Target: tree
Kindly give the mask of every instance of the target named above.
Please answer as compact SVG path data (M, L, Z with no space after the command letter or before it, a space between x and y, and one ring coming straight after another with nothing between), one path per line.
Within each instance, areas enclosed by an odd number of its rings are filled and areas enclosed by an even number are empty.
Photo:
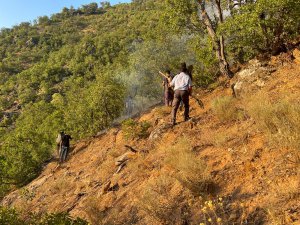
M50 22L50 20L48 16L42 16L38 17L38 23L41 24L45 25L46 23L48 25Z
M95 14L97 13L98 5L98 4L94 2L95 3L91 3L86 5L82 5L82 9L84 13L84 14L89 15Z
M66 7L64 7L61 12L62 16L64 17L68 17L70 14L70 9L69 9Z
M106 1L102 1L101 3L100 1L101 8L104 9L110 8L111 6L110 2Z
M239 8L232 11L232 16L225 21L225 22L221 27L220 32L227 37L229 41L227 47L236 60L244 62L257 55L274 55L284 51L288 50L290 42L299 35L300 27L300 5L298 0L259 0L254 3L243 4Z
M205 28L212 41L214 52L215 50L216 58L218 59L220 72L230 78L234 75L230 70L228 62L226 58L225 48L224 43L224 37L217 32L219 27L224 21L224 12L223 5L221 0L212 0L208 1L204 0L189 1L183 0L168 0L169 8L168 12L170 15L170 20L177 17L176 21L181 27L183 26L194 32L198 32L203 33L203 28ZM230 6L226 3L227 8Z

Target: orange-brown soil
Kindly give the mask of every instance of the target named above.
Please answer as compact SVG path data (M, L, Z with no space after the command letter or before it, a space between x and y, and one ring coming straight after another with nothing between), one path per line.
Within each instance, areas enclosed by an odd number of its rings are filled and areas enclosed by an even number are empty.
M126 140L121 127L115 127L100 136L73 143L75 147L66 163L60 166L56 160L46 165L41 175L26 186L9 194L1 203L5 205L15 207L26 212L34 212L38 213L68 211L73 216L78 216L86 219L93 224L165 224L149 212L140 207L139 197L149 184L156 181L162 174L170 176L175 172L165 164L166 149L175 144L182 138L187 139L196 156L195 160L204 160L207 164L213 185L210 191L201 197L192 195L182 186L177 181L169 190L170 198L177 199L178 208L184 204L188 205L190 213L184 223L182 217L171 224L197 224L201 223L200 212L204 201L221 197L226 199L226 204L230 204L237 210L229 214L230 221L244 221L230 224L300 224L299 165L294 161L297 151L284 148L279 148L269 143L265 134L258 128L254 119L248 116L238 121L222 122L214 115L211 104L212 100L219 96L231 96L231 89L223 85L210 92L197 90L195 94L203 101L205 108L201 109L192 98L190 114L192 120L184 123L179 111L178 120L178 125L171 127L167 125L170 121L170 108L157 107L142 115L138 120L151 122L150 132L159 132L157 137L142 139ZM276 101L278 94L288 92L300 97L300 65L292 61L276 65L277 69L268 78L264 86L260 88ZM126 166L116 175L115 159L129 150L123 145L128 145L140 152L132 154ZM238 100L241 107L247 99L243 97ZM248 93L248 97L255 96L256 93ZM156 130L162 126L161 132Z

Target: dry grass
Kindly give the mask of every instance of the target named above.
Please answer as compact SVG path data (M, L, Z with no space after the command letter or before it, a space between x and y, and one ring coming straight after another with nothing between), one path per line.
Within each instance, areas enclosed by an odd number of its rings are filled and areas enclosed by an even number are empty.
M217 147L224 147L230 138L227 133L221 132L223 133L217 133L212 137L214 145Z
M282 225L293 224L287 221L289 220L287 219L285 214L283 210L282 212L282 209L278 209L277 207L273 208L269 208L265 211L267 211L268 224L273 225Z
M300 181L297 179L289 179L289 180L283 183L284 182L276 182L272 187L273 191L274 189L275 194L277 197L277 199L279 199L283 201L286 201L298 199L300 200Z
M162 107L158 107L154 109L155 116L156 115L159 117L163 117L163 118L167 116L171 113L171 109L173 108L166 106L160 106Z
M202 160L197 158L195 154L192 150L192 147L190 143L187 138L182 138L174 145L166 149L166 164L168 165L175 171L174 176L182 185L183 187L187 188L195 195L199 195L207 193L209 187L211 183L211 178L205 162Z
M112 176L115 172L117 167L115 166L114 159L113 157L108 156L108 157L99 167L98 171L101 171L101 174L100 179L102 183L106 183Z
M161 175L154 180L149 181L143 191L139 194L138 199L138 205L140 209L153 218L158 222L165 224L176 224L176 222L180 221L181 212L181 208L179 205L182 200L182 195L171 195L171 191L176 181L170 177L165 175Z
M50 189L53 194L66 192L66 191L74 188L75 186L76 185L72 182L68 181L65 177L62 177L58 179L54 182L53 183Z
M140 155L133 160L129 161L128 166L127 164L127 169L133 176L134 178L138 180L146 178L154 167L154 166L150 160L145 157L147 156L140 154L138 154Z
M219 97L213 100L212 103L212 108L214 113L218 118L221 122L225 122L242 120L245 116L243 110L239 109L237 106L237 100L232 97L228 96L222 96L224 97Z
M270 142L276 146L283 147L288 147L294 149L300 149L300 104L294 100L290 100L286 98L282 100L278 99L278 102L271 102L269 98L265 94L261 94L254 98L247 105L247 110L252 118L253 117L256 123L263 132L267 134Z
M99 197L93 196L89 196L87 200L86 201L85 208L84 206L84 211L87 215L91 224L96 224L94 225L101 224L103 220L105 217L105 213L104 211L100 209L99 203L101 202L101 198Z

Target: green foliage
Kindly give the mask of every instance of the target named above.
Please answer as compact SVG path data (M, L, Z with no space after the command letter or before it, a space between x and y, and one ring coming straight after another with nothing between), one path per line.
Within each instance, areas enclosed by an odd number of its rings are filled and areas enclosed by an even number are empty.
M48 214L43 217L38 222L39 225L88 225L88 223L84 220L79 218L73 219L66 213L54 213L52 214Z
M249 3L234 11L232 17L228 18L219 31L226 35L230 41L227 46L229 53L237 60L244 62L259 54L276 54L288 47L287 44L299 34L300 22L300 8L299 1L295 0L260 0L255 3Z
M95 134L97 132L109 126L114 119L120 116L123 110L123 103L125 88L121 83L111 77L105 76L106 77L101 77L88 88L77 88L74 92L70 92L67 98L67 102L66 106L62 109L63 111L65 122L67 129L73 133L75 137L83 137ZM76 94L79 99L73 99Z
M146 121L139 122L132 119L128 119L122 122L122 130L126 139L143 138L147 138L149 135L148 129L152 126Z
M162 17L162 20L170 23L173 30L177 32L181 32L185 33L192 30L200 30L202 27L201 22L200 24L196 1L178 0L166 0L165 3L167 9L164 13Z
M23 23L10 29L2 29L0 35L0 105L1 111L14 112L14 116L7 118L1 112L0 143L0 155L2 160L0 166L0 193L2 197L4 192L16 185L21 186L38 175L44 162L49 160L55 148L54 141L58 131L63 129L76 139L93 135L110 125L113 120L120 116L123 111L124 101L129 94L134 100L137 109L144 109L147 104L156 102L161 93L161 77L157 76L157 71L169 67L175 70L180 61L187 60L194 63L194 56L186 44L186 38L182 38L175 35L168 36L169 27L162 25L159 20L164 8L161 1L152 0L129 4L122 4L112 7L107 2L103 2L99 8L97 2L85 5L78 9L70 8L64 8L61 13L54 14L50 18L46 16L39 17L34 24ZM145 137L148 126L145 122L137 126L140 131L137 137Z
M199 5L196 1L176 0L167 0L165 4L166 9L163 15L162 20L170 21L170 25L172 28L171 32L180 33L186 39L186 43L189 47L189 51L194 53L194 70L193 75L194 81L194 85L200 87L206 87L216 79L216 77L219 65L214 50L213 45L211 40L206 33L205 27L202 22L199 16Z
M89 15L96 14L98 9L98 4L94 2L95 3L86 4L88 5L83 5L82 8L83 13Z
M2 207L0 207L0 224L3 225L25 225L29 224L42 225L85 225L89 224L84 220L79 218L74 219L70 217L67 213L60 213L46 214L42 216L38 216L33 214L30 219L25 220L21 218L21 216L16 210L8 208Z
M7 225L24 225L24 221L23 221L18 217L18 213L13 209L3 208L5 207L0 207L0 224Z

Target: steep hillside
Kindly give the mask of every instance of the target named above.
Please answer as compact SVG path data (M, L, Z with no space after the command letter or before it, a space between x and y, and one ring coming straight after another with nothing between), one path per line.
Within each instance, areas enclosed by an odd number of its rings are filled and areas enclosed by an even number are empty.
M193 66L193 83L196 88L209 88L221 74L231 78L232 73L231 69L256 57L269 58L282 52L287 52L299 45L300 17L300 5L297 0L275 0L241 1L232 0L222 1L168 0L135 0L130 3L119 4L112 6L107 2L98 3L93 2L78 8L63 8L61 12L49 16L41 16L31 23L24 22L9 29L0 29L0 201L10 191L24 186L40 175L44 164L51 159L55 145L53 141L60 130L64 130L77 140L93 136L98 132L111 126L115 120L123 116L131 116L130 111L143 111L161 99L161 78L158 74L158 70L170 70L175 74L181 61ZM221 120L242 121L250 116L257 119L266 113L255 114L256 110L250 110L249 116L238 102L228 98L221 98L214 102L214 110ZM127 121L124 128L129 132L128 137L146 138L148 122L138 124L134 121ZM271 124L263 122L260 126L274 136L273 127L282 121L277 117ZM275 132L285 144L289 140L297 148L297 134L290 139L282 139L282 130L275 127ZM245 82L238 81L235 87L238 95L243 95L241 88ZM277 109L270 107L269 113L286 107L282 105L276 105ZM264 86L264 81L260 80L256 81L252 80L256 86ZM224 111L226 104L232 105L234 110ZM285 128L283 134L288 134L288 125L283 124ZM293 106L291 112L298 111L297 107ZM126 107L130 101L134 107ZM246 78L247 82L251 82L251 78ZM269 73L262 70L263 75ZM153 123L151 129L156 129Z
M191 99L191 120L183 123L180 115L178 119L179 124L174 127L170 126L170 108L156 107L140 116L136 121L150 123L149 136L146 131L140 130L144 135L137 134L138 123L132 123L132 129L126 129L125 125L116 127L99 134L95 137L77 142L67 162L60 166L55 159L46 165L41 175L26 186L9 194L2 200L2 205L14 207L24 212L35 212L39 213L68 211L72 215L87 219L92 224L253 224L300 224L299 151L293 144L294 133L284 136L284 127L275 127L280 123L272 120L278 115L287 124L290 120L299 123L299 118L291 118L292 106L299 104L300 83L300 64L288 54L283 54L267 62L252 61L237 73L234 80L237 99L231 98L230 84L221 83L212 91L195 90L194 95L203 101L205 108L201 109L195 100ZM288 107L262 118L263 113L271 112L272 107L287 101ZM288 125L291 130L296 129L295 124ZM126 161L120 168L115 164ZM268 126L263 126L263 118ZM130 146L138 152L131 151ZM130 136L134 138L124 138Z

